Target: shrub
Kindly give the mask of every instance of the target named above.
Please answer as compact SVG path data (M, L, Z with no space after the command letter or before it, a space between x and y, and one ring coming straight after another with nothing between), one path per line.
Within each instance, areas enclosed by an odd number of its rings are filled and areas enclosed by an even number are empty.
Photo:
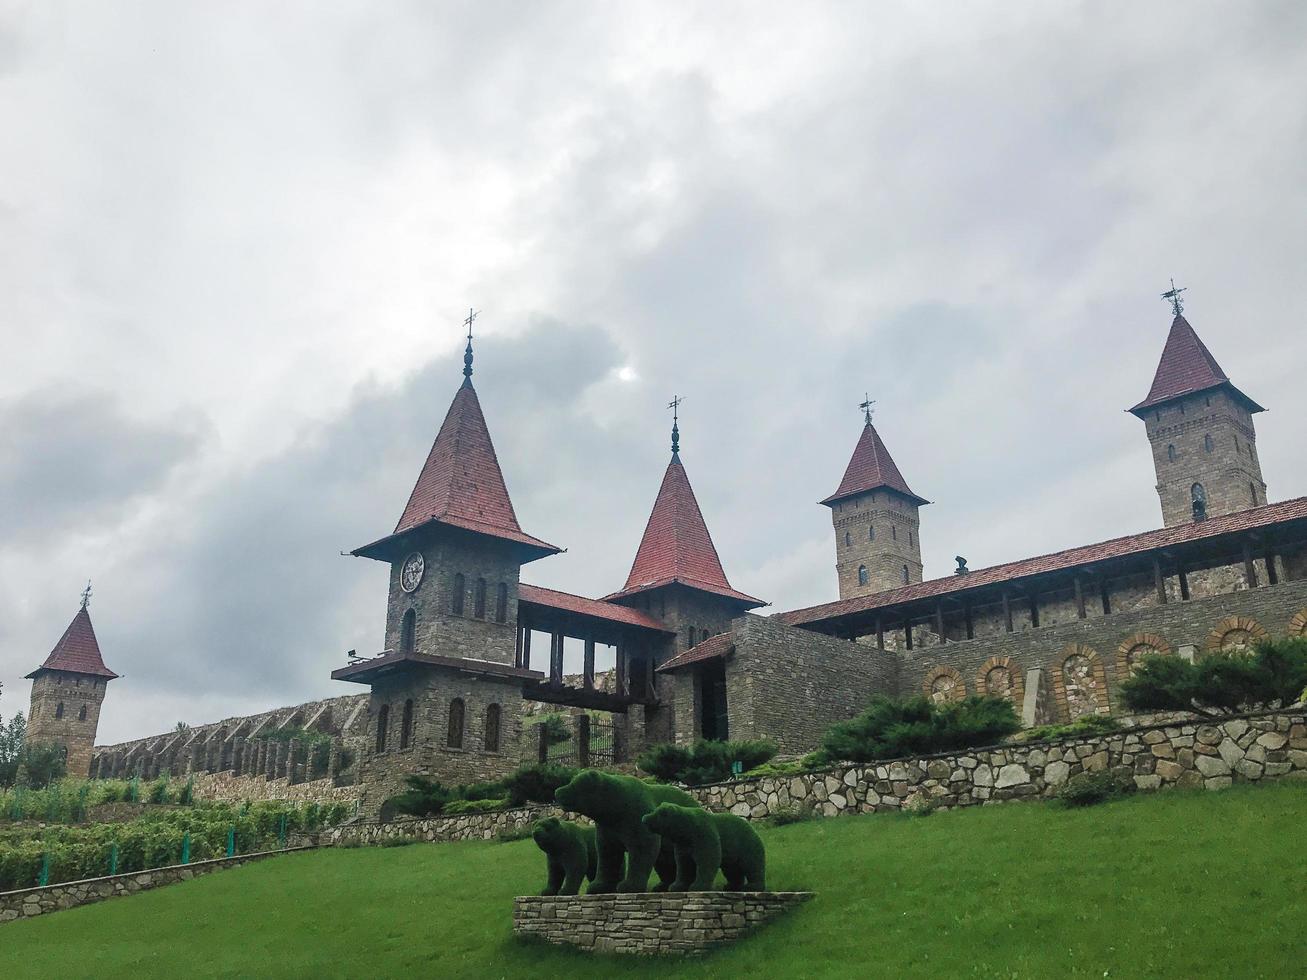
M440 814L448 804L455 799L455 793L430 777L419 775L409 775L404 778L408 788L403 792L387 800L383 806L383 820L387 819L387 815L396 813L422 817Z
M733 764L739 763L741 771L754 769L769 761L779 751L776 743L766 740L754 740L730 742L700 740L689 748L666 744L655 745L641 755L637 763L639 768L665 783L678 782L690 785L700 785L728 780L733 776Z
M146 801L153 804L164 804L168 802L168 779L166 775L161 775L156 781L151 784Z
M554 803L556 790L569 782L580 770L556 764L542 763L522 767L502 780L502 786L512 806L519 806L530 802L543 803Z
M940 705L920 696L901 701L882 697L875 698L866 711L850 720L833 726L826 734L817 755L823 763L842 761L864 762L882 759L941 752L992 744L1021 728L1010 700L993 696L975 696Z
M1022 742L1040 741L1105 734L1118 730L1120 726L1119 722L1110 716L1097 714L1087 714L1067 724L1037 726L1018 733L1015 740Z
M1120 770L1108 770L1103 772L1083 773L1073 777L1058 790L1056 797L1064 805L1070 807L1089 806L1135 793L1137 787L1131 774Z
M1210 653L1194 664L1175 656L1147 656L1134 674L1121 683L1121 697L1129 709L1137 711L1190 711L1207 716L1217 716L1277 703L1286 705L1294 702L1307 684L1307 638L1262 641L1249 652Z
M810 805L791 805L775 809L764 821L770 826L777 827L814 820L818 817L814 807Z
M545 734L546 745L551 746L572 740L572 730L563 715L555 713L540 716L538 720L528 721L527 724L535 729L532 733L532 737L538 739L542 730Z
M179 793L177 802L182 805L189 806L193 804L194 800L194 778L190 777L184 785Z
M499 832L496 836L497 841L503 843L508 843L526 839L532 836L533 826L529 824L524 826L513 829L506 829Z
M446 815L492 812L505 808L509 801L505 799L465 799L453 801L445 805L443 812Z

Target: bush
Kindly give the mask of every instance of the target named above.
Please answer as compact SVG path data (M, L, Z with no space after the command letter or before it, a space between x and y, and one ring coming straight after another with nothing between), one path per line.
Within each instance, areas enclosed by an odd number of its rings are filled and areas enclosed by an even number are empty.
M168 779L166 775L161 775L150 787L147 798L147 802L154 804L166 804L168 801Z
M445 805L443 813L449 815L491 812L503 809L508 805L508 799L465 799L463 800L456 800Z
M404 778L408 788L403 792L387 800L383 807L383 812L389 814L397 813L420 817L432 816L442 813L445 807L455 799L455 792L429 777L420 775L409 775Z
M818 817L814 807L810 805L791 805L779 808L770 814L765 821L770 826L777 827L814 820Z
M506 793L511 805L518 806L531 802L540 803L553 803L556 790L569 782L580 770L556 764L542 763L522 767L502 780L502 788Z
M993 696L975 696L939 705L921 696L903 700L880 697L873 700L868 709L853 719L833 726L825 735L817 756L824 763L844 761L863 762L914 755L929 754L992 744L1019 730L1020 725L1010 700Z
M1088 806L1123 797L1135 792L1137 787L1131 774L1120 770L1109 770L1095 773L1082 773L1073 777L1058 790L1055 797L1064 805L1070 807Z
M1028 742L1060 739L1110 733L1120 728L1120 723L1109 715L1087 714L1067 724L1037 726L1017 733L1016 740L1024 743Z
M700 740L689 748L668 744L655 745L639 757L638 767L664 783L678 782L688 785L700 785L728 780L733 776L733 764L739 762L741 772L759 767L770 760L778 750L776 743L766 740L754 740L731 742Z
M1175 656L1155 655L1146 657L1133 675L1121 683L1121 696L1126 706L1133 711L1188 711L1207 716L1218 716L1275 704L1288 705L1297 700L1307 683L1307 638L1262 641L1249 652L1210 653L1194 664Z

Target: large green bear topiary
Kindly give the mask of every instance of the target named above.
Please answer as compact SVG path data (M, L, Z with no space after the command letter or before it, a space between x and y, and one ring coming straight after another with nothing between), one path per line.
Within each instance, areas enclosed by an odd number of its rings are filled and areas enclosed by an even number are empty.
M584 826L554 817L549 817L538 821L532 832L533 839L547 857L548 878L545 890L541 894L546 896L579 894L581 884L586 879L593 881L596 875L597 856L596 835L593 827Z
M676 875L674 848L670 845L663 847L663 838L643 825L642 818L661 803L669 802L688 807L697 807L695 800L683 791L669 786L651 785L633 777L586 770L556 792L556 800L564 809L583 814L595 820L598 854L597 875L588 889L589 894L612 892L642 892L647 890L650 873L656 866L662 883L654 891L665 890Z
M758 834L745 819L729 814L711 813L698 808L662 803L642 819L646 827L674 843L677 875L670 887L671 891L711 891L719 867L725 876L729 891L765 891L765 848Z

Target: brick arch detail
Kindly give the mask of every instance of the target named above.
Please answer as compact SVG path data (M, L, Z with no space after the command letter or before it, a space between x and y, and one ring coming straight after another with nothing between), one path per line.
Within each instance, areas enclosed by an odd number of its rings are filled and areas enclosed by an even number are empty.
M1307 637L1307 607L1297 613L1291 620L1289 626L1289 634L1292 636L1303 637Z
M1072 721L1071 704L1066 665L1074 657L1080 657L1086 660L1089 666L1089 677L1093 685L1093 698L1094 706L1091 712L1081 712L1081 714L1089 713L1110 714L1110 704L1107 691L1106 674L1102 659L1094 649L1083 644L1075 643L1064 648L1060 653L1056 668L1053 672L1054 697L1056 706L1057 716L1064 721Z
M1267 631L1256 621L1248 617L1235 615L1228 617L1219 622L1209 634L1205 644L1205 649L1210 652L1218 652L1224 649L1225 640L1232 632L1241 631L1248 633L1250 641L1258 641L1268 636Z
M1168 655L1173 652L1171 645L1165 638L1155 633L1143 632L1136 632L1125 639L1116 650L1116 667L1118 680L1123 680L1131 675L1131 667L1129 661L1130 653L1137 648L1143 646L1149 647L1158 654Z
M976 694L988 694L988 677L991 672L998 669L1003 669L1008 672L1010 679L1010 697L1019 712L1024 700L1024 677L1018 666L1014 665L1010 656L992 656L979 669L976 675Z
M948 701L962 700L966 695L966 685L961 673L953 667L940 665L933 668L926 673L923 683L923 693L927 699L935 700L934 684L942 678L949 678L956 682L947 698Z

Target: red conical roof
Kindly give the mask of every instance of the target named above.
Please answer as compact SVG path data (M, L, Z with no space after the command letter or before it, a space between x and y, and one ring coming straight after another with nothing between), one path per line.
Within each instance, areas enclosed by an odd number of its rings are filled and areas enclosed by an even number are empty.
M43 670L54 670L72 672L109 679L120 676L105 667L87 608L82 606L43 664L26 677L30 679L37 677Z
M1151 388L1145 400L1129 410L1133 413L1138 414L1164 402L1225 385L1246 404L1251 412L1259 412L1264 410L1235 387L1183 315L1177 315L1174 319L1155 374Z
M560 549L523 532L513 508L475 389L468 378L458 390L442 424L400 519L391 535L353 552L371 557L380 557L384 550L376 548L397 536L434 522L462 528L525 545L538 552L535 557L557 553Z
M738 600L753 606L765 605L762 601L735 590L729 584L690 483L678 455L674 454L665 474L634 561L624 588L609 599L676 583Z
M839 487L834 493L820 502L828 506L844 498L876 489L885 488L896 491L920 505L930 503L911 491L873 424L869 420L864 427Z

